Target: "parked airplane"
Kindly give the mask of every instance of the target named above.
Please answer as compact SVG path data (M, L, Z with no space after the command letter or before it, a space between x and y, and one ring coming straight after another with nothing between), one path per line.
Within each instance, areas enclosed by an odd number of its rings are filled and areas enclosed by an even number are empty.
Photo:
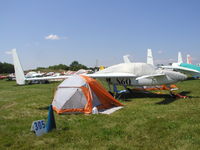
M187 56L187 63L183 63L181 52L179 52L178 55L178 62L176 63L172 63L172 65L170 66L162 66L162 68L168 69L172 69L179 72L186 74L188 76L200 76L200 67L196 65L190 64L191 62L191 57L189 56Z
M143 90L147 91L151 90L149 91L154 90L167 90L172 92L169 92L173 95L174 95L180 98L185 97L178 94L173 93L172 91L178 90L177 86L172 84L169 85L163 85L147 86L142 86L134 88L134 89L139 90ZM147 49L147 61L146 59L147 64L149 64L153 66L155 67L153 68L156 68L154 64L153 55L152 56L152 51L151 49ZM127 61L131 62L130 61L129 58L127 58L129 57L125 58L129 60L126 60ZM124 64L125 62L126 64L125 59L124 62ZM115 88L116 90L116 85ZM125 55L124 57L126 57Z
M94 78L98 78L107 81L109 85L111 84L129 86L146 86L163 85L167 85L181 81L186 79L188 77L187 76L181 73L169 70L165 70L157 69L153 66L153 61L152 53L148 52L147 63L133 63L129 61L126 59L125 63L123 63L111 66L103 70L97 72L93 74L89 74L87 75Z
M24 74L24 72L21 65L19 58L17 54L16 49L12 49L11 52L13 57L14 67L15 72L16 82L18 85L23 85L27 83L45 83L49 81L50 80L61 79L65 79L69 77L70 76L54 76L40 77L34 76L36 77L31 76L33 77L26 77Z
M168 70L163 70L155 69L155 67L150 64L144 63L133 63L129 62L131 63L124 63L108 67L93 74L88 74L86 75L95 78L100 78L105 80L110 84L114 84L118 85L120 84L126 86L128 85L133 86L141 86L171 84L186 79L185 75L181 73ZM27 82L31 82L40 81L42 82L54 79L64 79L70 77L68 76L58 76L54 77L52 76L44 77L26 78L17 54L16 49L13 49L12 52L13 57L14 65L16 80L17 84L22 85L23 85Z
M41 77L45 74L43 73L31 71L29 72L24 76L27 78Z

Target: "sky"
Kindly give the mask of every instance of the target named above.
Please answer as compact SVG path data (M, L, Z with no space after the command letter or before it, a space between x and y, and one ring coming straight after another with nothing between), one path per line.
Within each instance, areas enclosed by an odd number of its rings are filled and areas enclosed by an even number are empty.
M0 62L5 62L12 63L12 57L6 53L11 49L16 48L24 69L33 69L37 67L46 67L51 65L64 64L69 65L75 60L89 67L94 67L98 65L108 66L123 62L122 56L130 54L130 59L134 62L146 62L146 52L148 48L152 48L155 64L166 64L177 61L178 53L181 50L185 62L186 54L190 54L194 64L200 63L200 0L15 0L0 0Z

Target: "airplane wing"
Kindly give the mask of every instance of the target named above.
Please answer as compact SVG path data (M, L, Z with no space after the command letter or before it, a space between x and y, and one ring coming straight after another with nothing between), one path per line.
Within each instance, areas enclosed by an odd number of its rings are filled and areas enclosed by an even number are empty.
M193 75L191 76L196 75L200 74L199 71L193 69L185 68L187 67L175 66L177 67L171 66L162 66L162 68L167 69L173 69L185 74L189 75Z
M128 73L95 73L93 74L87 74L87 76L94 78L105 78L120 77L136 77L136 75Z
M166 76L165 74L154 74L152 75L146 75L139 77L136 78L136 80L144 79L147 78L145 79L150 78L152 78L150 79L156 78L154 79Z
M28 81L39 80L50 80L53 79L51 80L56 79L65 79L71 77L69 76L48 76L50 77L46 76L48 77L40 77L28 78L24 79Z

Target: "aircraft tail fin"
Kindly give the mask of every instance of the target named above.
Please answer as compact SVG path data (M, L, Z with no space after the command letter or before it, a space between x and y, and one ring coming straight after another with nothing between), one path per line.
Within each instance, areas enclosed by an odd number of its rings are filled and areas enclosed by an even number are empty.
M187 62L188 64L192 64L192 59L190 55L188 53L187 58Z
M147 64L150 64L154 66L154 63L152 54L152 50L151 49L147 49Z
M131 63L131 61L129 59L129 55L124 55L126 56L123 56L124 63Z
M181 52L178 52L178 63L183 63Z
M16 83L19 85L24 85L25 83L25 79L24 72L21 65L19 58L17 54L16 49L12 49L11 53L12 52L14 66L16 81Z

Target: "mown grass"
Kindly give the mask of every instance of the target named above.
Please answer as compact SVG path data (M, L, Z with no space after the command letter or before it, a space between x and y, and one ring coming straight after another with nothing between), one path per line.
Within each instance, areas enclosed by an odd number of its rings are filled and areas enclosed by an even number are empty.
M30 131L31 124L34 120L47 119L48 109L47 109L52 100L53 96L54 90L59 83L43 84L23 86L16 86L14 81L10 81L10 82L2 80L0 83L0 149L54 149L58 150L75 149L108 149L112 150L119 149L164 149L177 149L184 150L199 149L200 145L200 97L200 80L190 80L179 83L180 92L184 92L192 98L174 100L168 97L152 97L130 98L126 101L121 101L125 106L124 108L110 115L59 115L55 114L57 126L57 129L40 137L35 136L33 132Z

